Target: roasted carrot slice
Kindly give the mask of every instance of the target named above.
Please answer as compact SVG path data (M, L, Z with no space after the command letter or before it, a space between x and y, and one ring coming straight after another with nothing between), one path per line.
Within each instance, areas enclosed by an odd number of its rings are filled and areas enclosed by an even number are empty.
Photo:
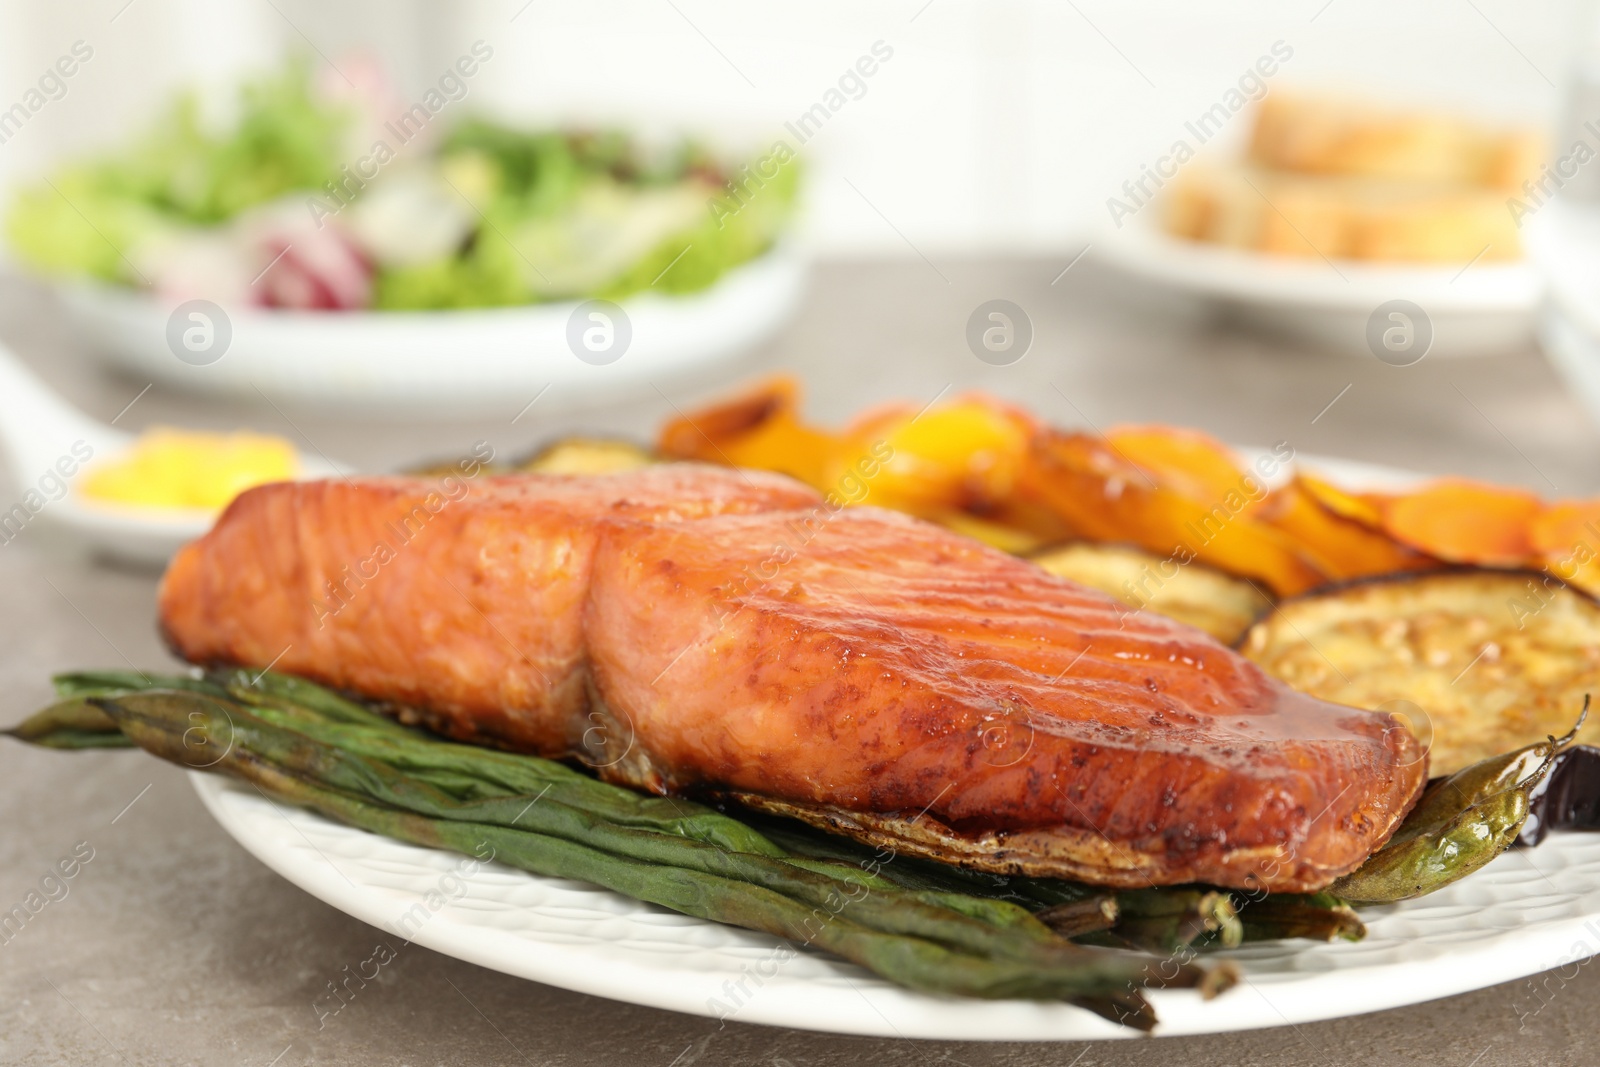
M1530 527L1544 506L1533 493L1458 479L1443 479L1420 490L1388 499L1382 508L1384 530L1394 538L1417 549L1450 562L1513 566L1532 562L1536 553L1530 540Z

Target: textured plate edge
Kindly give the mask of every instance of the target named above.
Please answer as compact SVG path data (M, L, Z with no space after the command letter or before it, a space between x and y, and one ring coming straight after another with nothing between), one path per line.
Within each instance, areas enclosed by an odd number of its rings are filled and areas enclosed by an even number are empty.
M1321 1022L1420 1004L1520 979L1569 961L1576 943L1600 954L1600 911L1518 930L1517 963L1507 966L1505 944L1495 941L1427 960L1343 968L1280 981L1252 981L1250 974L1222 999L1206 1003L1190 991L1155 991L1149 995L1163 1021L1154 1036L1196 1036ZM856 981L849 983L866 1009L841 1014L835 989L821 993L802 979L785 979L780 971L730 1018L769 1026L864 1036L934 1040L1071 1041L1129 1038L1140 1036L1072 1006L1025 1001L970 1001L911 993L866 977L872 992L888 1002L875 1003ZM707 998L722 995L698 974L606 961L600 968L586 951L559 944L542 944L536 964L506 948L508 935L462 922L446 908L414 935L415 944L499 972L598 997L709 1018ZM379 909L382 898L406 899L384 887L356 887L330 860L314 869L268 843L250 840L249 828L225 807L223 795L232 790L255 802L241 787L214 776L191 771L192 783L204 806L225 832L270 869L312 896L376 928L387 930ZM1217 1009L1237 1005L1252 992L1270 1010L1253 1012L1242 1005L1223 1016ZM279 815L322 818L262 797ZM827 997L806 1010L797 1009L792 998ZM325 820L344 833L368 833Z
M1529 314L1538 306L1543 281L1528 259L1485 266L1466 278L1467 285L1454 284L1463 274L1458 266L1375 265L1351 260L1328 261L1276 255L1171 237L1146 213L1119 229L1102 228L1092 243L1104 260L1126 272L1207 297L1268 306L1367 309L1399 294L1427 303L1431 312L1500 315Z
M722 995L722 990L684 982L684 972L607 962L601 970L586 952L561 945L540 946L547 959L534 968L502 947L508 936L455 920L447 909L439 912L408 942L495 971L559 988L612 1000L707 1018L719 1018L708 1007L706 997ZM330 860L314 867L249 835L249 828L225 807L224 794L234 791L253 801L241 786L213 774L190 770L191 783L208 813L231 838L276 874L318 900L390 935L373 896L400 896L382 887L357 888ZM766 982L772 995L750 999L729 1019L781 1028L874 1037L908 1037L852 982L861 1000L871 1011L822 1022L815 1018L798 1016L792 1006L775 1004L784 992L816 994L803 980L781 981L781 973ZM919 1028L915 1038L942 1040L1070 1040L1131 1038L1139 1035L1069 1005L1016 1001L976 1002L981 1007L1002 1006L1069 1015L1072 1030L1018 1034L1011 1031L982 1037L958 1028L934 1034ZM887 986L874 990L913 1002L942 1018L953 1008L968 1007L962 1000L918 995ZM349 834L369 834L262 796L260 801L288 819L291 814L319 819ZM633 983L620 990L618 970ZM743 930L777 944L781 939ZM541 876L504 868L533 880Z

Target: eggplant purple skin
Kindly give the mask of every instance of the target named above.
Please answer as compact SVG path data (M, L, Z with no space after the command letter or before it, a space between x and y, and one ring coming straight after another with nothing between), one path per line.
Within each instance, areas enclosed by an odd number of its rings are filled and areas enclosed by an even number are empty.
M1551 774L1531 792L1529 815L1516 842L1516 847L1529 847L1539 844L1551 830L1600 830L1600 746L1578 745L1558 755Z

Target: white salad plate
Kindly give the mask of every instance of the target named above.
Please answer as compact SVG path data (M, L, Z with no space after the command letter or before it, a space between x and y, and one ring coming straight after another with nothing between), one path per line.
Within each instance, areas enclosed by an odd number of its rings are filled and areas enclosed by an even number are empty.
M1415 305L1426 315L1433 338L1424 356L1460 356L1498 353L1530 341L1542 290L1541 277L1530 263L1479 261L1447 266L1379 266L1356 261L1278 256L1173 237L1161 229L1154 209L1137 215L1118 230L1108 231L1093 242L1094 251L1125 274L1214 301L1239 319L1320 348L1371 358L1374 354L1368 340L1369 321L1380 306L1402 299Z
M714 1018L850 1034L945 1040L1087 1040L1138 1036L1134 1032L1069 1004L937 997L908 991L829 954L794 947L781 939L675 913L584 883L541 876L375 835L278 802L229 779L194 772L192 782L211 815L248 851L305 892L377 928L394 950L406 940L494 970L591 995ZM1535 849L1510 851L1447 889L1401 904L1360 909L1369 933L1361 942L1283 941L1209 955L1238 961L1243 980L1210 1002L1190 990L1157 990L1146 993L1161 1020L1156 1035L1192 1035L1301 1024L1409 1005L1514 980L1600 954L1600 834L1554 833ZM1399 488L1419 477L1389 468L1307 456L1299 462L1352 487ZM1507 1026L1544 1003L1532 990L1507 1004Z
M230 779L194 772L193 787L224 830L267 866L313 896L377 928L373 935L400 952L405 940L493 970L596 996L697 1015L792 1028L877 1036L951 1040L1084 1040L1138 1036L1086 1010L1059 1003L978 1000L914 994L827 953L794 949L778 938L675 913L586 883L537 876L492 862L477 865L466 855L420 847L348 827L273 800ZM1452 886L1415 901L1360 911L1369 933L1360 943L1279 942L1207 956L1237 960L1244 976L1237 986L1209 1002L1190 990L1146 993L1160 1019L1156 1035L1194 1035L1300 1024L1414 1004L1516 979L1600 953L1600 834L1556 833L1535 849L1512 851ZM1532 994L1507 1004L1507 1027L1515 1023L1514 1007L1532 1014L1543 1001Z
M146 379L192 391L351 414L460 417L517 406L545 389L596 398L645 387L650 380L708 366L744 354L775 335L797 308L807 274L804 260L795 248L784 246L731 271L704 292L679 296L644 293L621 300L627 325L590 319L582 301L475 310L421 312L381 311L322 312L223 307L229 337L225 350L212 361L208 351L177 356L168 328L178 305L141 291L75 283L59 289L69 313L90 338L90 350L106 363ZM569 339L599 325L594 341L607 347L580 357ZM627 332L626 346L609 350Z
M0 518L0 542L17 536L36 519L54 534L94 552L143 565L164 565L181 546L207 532L217 516L211 509L144 507L96 500L78 491L85 472L132 447L137 436L89 417L54 392L5 346L0 343L0 447L14 480L25 491L22 499ZM297 455L302 477L310 479L350 473L348 469L303 452Z

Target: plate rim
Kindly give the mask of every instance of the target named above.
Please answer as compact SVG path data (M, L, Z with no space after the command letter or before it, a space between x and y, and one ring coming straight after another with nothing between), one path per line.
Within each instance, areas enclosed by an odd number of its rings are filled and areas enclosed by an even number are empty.
M598 964L586 948L543 939L528 953L529 939L463 921L446 905L407 940L442 954L518 978L616 1001L707 1018L866 1037L1029 1042L1129 1039L1147 1036L1066 1003L934 996L902 989L823 952L814 955L838 970L867 1010L822 1018L825 1010L839 1011L843 996L819 997L809 978L784 977L781 966L756 995L725 1016L711 1009L709 1001L750 968L709 973L607 958ZM1222 996L1241 999L1253 991L1268 1010L1224 1018L1216 1013L1220 1000L1207 1002L1191 990L1152 990L1145 992L1161 1020L1152 1037L1189 1037L1300 1025L1411 1006L1521 979L1573 960L1568 950L1581 942L1589 955L1600 954L1600 905L1582 915L1517 927L1517 955L1509 957L1504 938L1487 938L1468 947L1421 959L1253 976L1245 959L1239 984ZM315 820L330 832L376 839L379 848L426 851L457 858L466 854L414 845L344 825L256 793L232 779L193 770L187 772L202 804L224 831L272 871L313 897L394 937L381 905L410 899L387 887L355 884L299 827L295 828L321 861L312 863L251 832L250 820L229 809L230 798L271 809L293 827L295 819ZM724 928L756 944L778 947L784 939L734 927ZM565 881L497 865L497 869L526 879L555 883ZM1553 836L1539 847L1558 852L1574 835ZM1308 944L1308 951L1338 952L1340 944ZM1523 854L1515 850L1491 862L1501 865ZM715 928L724 924L689 919Z
M55 286L55 298L85 339L85 351L100 364L196 394L241 397L354 418L477 419L510 403L507 395L555 388L561 404L581 406L605 397L649 392L650 382L704 372L734 362L774 339L799 308L809 284L810 262L803 246L790 240L729 271L703 290L679 296L643 294L617 301L630 326L621 356L601 363L578 358L568 337L583 300L499 308L406 312L286 312L227 307L225 314L231 326L229 344L217 357L197 366L172 357L168 335L174 302L154 294L103 286Z
M1532 312L1538 305L1542 290L1541 275L1528 259L1505 263L1452 265L1437 267L1397 264L1376 265L1364 261L1303 259L1178 238L1164 232L1148 211L1143 211L1119 228L1102 227L1092 246L1119 269L1191 292L1250 304L1369 311L1377 303L1400 297L1423 303L1431 313L1511 314Z
M501 306L467 308L386 310L371 308L336 310L281 308L248 305L229 310L230 318L281 328L363 328L376 323L393 322L411 329L422 323L458 324L471 320L513 320L526 317L566 318L576 307L602 297L588 296ZM30 275L34 280L66 298L112 303L141 313L166 315L183 301L174 302L150 290L113 284L90 277L65 278ZM717 290L729 279L751 269L775 263L806 260L797 239L789 234L760 254L723 270L707 287L689 292L668 294L645 290L626 295L614 302L625 309L637 305L674 307L693 302Z

